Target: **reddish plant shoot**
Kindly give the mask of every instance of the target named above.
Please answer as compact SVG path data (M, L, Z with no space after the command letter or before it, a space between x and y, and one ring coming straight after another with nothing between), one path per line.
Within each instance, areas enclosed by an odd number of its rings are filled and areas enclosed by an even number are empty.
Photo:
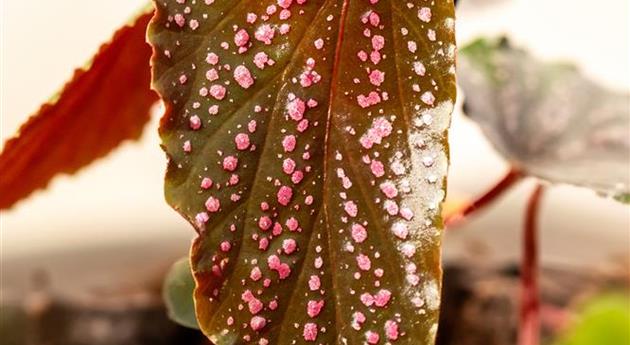
M517 168L511 167L507 173L493 186L480 196L475 199L459 211L451 214L445 215L445 226L451 228L462 224L469 215L471 215L488 207L495 202L517 183L521 181L524 176Z
M545 187L538 182L528 201L524 219L523 244L523 251L521 265L521 288L520 317L518 343L520 345L540 345L540 294L538 281L539 271L538 227L541 201L543 196Z

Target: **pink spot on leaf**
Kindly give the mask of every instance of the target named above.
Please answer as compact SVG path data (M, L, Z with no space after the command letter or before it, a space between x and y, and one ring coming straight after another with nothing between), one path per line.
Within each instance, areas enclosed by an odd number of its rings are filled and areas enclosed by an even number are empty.
M319 289L321 286L320 278L317 276L315 275L311 275L308 283L310 291L315 291Z
M314 323L307 323L304 325L303 336L305 341L314 341L317 339L318 329L316 324Z
M391 320L387 320L385 323L385 332L387 339L392 340L397 340L399 335L398 325L397 322Z
M254 84L254 80L248 68L242 65L240 65L235 68L234 73L234 78L236 81L242 88L247 89Z
M282 141L282 144L285 152L291 152L295 150L296 144L296 137L293 135L286 135Z
M361 254L356 257L357 264L360 269L364 271L366 271L370 270L371 266L371 260L366 255L362 254Z
M266 319L262 317L258 316L254 316L250 321L250 325L253 331L259 331L263 329L266 325Z
M238 158L234 156L228 156L224 158L223 163L223 169L224 169L231 172L236 170L238 166Z
M219 211L220 207L220 200L214 197L209 197L205 203L205 206L208 211L212 213L215 213Z
M367 238L367 232L364 226L363 226L359 224L353 224L352 227L352 236L355 242L360 243L364 242Z
M248 134L244 133L240 133L235 136L235 141L236 147L237 149L242 151L247 150L250 146L250 139Z
M277 194L277 199L280 204L284 206L286 206L291 202L293 195L293 191L291 187L285 186L281 186Z
M313 318L317 317L320 313L325 304L324 300L317 301L313 300L309 300L307 304L307 314L312 318Z

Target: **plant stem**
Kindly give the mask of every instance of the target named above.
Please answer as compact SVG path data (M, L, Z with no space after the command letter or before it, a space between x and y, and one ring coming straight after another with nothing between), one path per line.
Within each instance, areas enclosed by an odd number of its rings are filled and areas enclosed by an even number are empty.
M539 297L538 274L539 255L538 250L538 221L540 209L540 205L544 190L544 186L539 183L529 198L525 215L525 220L523 236L523 246L521 276L521 290L520 313L518 345L538 345L540 342L540 302Z
M449 216L445 220L445 226L450 227L459 223L469 215L488 206L498 199L501 195L523 178L523 173L514 167L511 167L504 177L490 189L459 212Z

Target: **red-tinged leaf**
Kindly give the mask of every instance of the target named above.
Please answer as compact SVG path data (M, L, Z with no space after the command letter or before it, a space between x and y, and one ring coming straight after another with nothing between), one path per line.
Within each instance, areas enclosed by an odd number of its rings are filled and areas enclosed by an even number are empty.
M55 99L43 105L20 129L18 134L7 141L0 157L0 170L2 174L0 181L0 209L8 208L34 191L45 187L55 175L62 173L70 174L107 154L125 140L138 138L149 119L151 106L158 100L157 96L150 88L150 65L151 49L145 39L147 26L152 16L152 12L145 12L131 24L119 29L110 43L103 45L87 68L77 70L73 78Z
M162 143L170 159L166 180L166 200L198 229L199 235L192 246L191 261L196 283L196 311L201 329L215 344L432 344L436 335L441 283L440 254L441 229L440 205L444 197L448 161L446 135L455 96L453 10L452 1L345 0L268 0L160 1L148 35L154 47L154 87L163 97L168 110L161 124Z

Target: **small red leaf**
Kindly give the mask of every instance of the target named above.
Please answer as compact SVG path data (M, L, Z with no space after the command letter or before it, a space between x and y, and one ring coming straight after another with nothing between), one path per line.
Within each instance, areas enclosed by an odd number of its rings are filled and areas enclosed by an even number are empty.
M111 42L102 46L89 67L77 70L71 80L55 100L45 104L21 127L18 134L7 141L0 157L0 209L7 209L36 190L46 187L53 177L61 173L71 174L95 160L107 154L126 139L138 139L150 116L150 108L157 100L157 96L150 88L150 66L151 47L145 42L146 28L152 16L151 12L142 14L132 25L125 26L116 32Z

